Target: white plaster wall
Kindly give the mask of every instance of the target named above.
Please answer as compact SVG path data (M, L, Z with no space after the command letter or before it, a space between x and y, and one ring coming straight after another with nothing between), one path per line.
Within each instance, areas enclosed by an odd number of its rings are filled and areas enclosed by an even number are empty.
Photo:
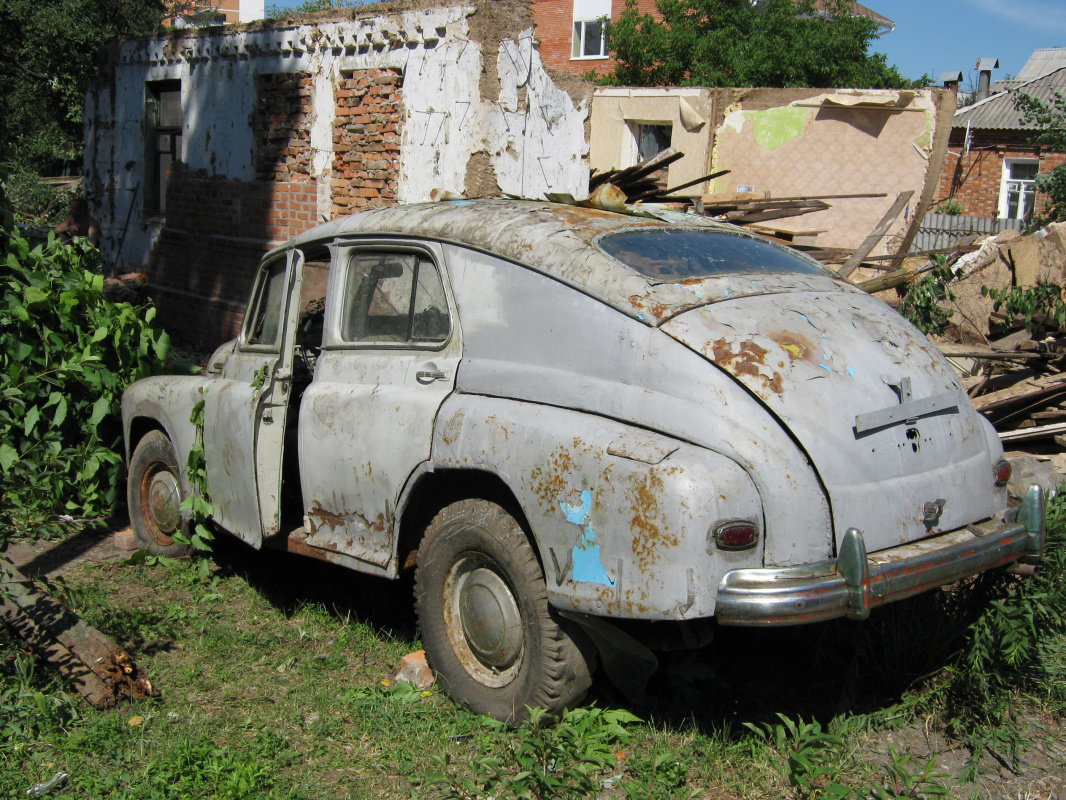
M190 169L229 180L255 180L252 120L256 102L255 75L302 72L314 75L311 129L312 177L318 179L318 211L329 216L335 83L346 70L390 68L403 70L403 121L397 198L402 202L427 201L433 188L464 192L467 167L472 152L488 150L504 192L539 198L548 190L584 194L588 176L584 128L587 112L551 83L533 46L532 30L523 34L519 42L507 41L497 54L482 54L480 45L469 38L470 7L452 6L383 17L270 30L249 30L209 36L126 42L119 47L113 86L103 83L88 96L86 169L90 184L99 188L96 209L102 224L105 252L120 270L144 266L163 221L142 219L145 152L142 129L146 81L181 78L184 119L182 159ZM482 59L495 55L500 74L501 98L479 98ZM519 91L524 91L526 103L520 108Z
M539 54L533 44L533 29L522 32L518 42L507 40L502 42L497 58L497 66L501 87L499 99L485 98L482 106L485 119L486 145L496 172L498 184L504 192L524 197L541 198L548 192L565 192L580 198L587 194L589 168L585 157L589 150L585 135L585 123L588 113L584 102L576 109L570 95L555 86L545 70Z

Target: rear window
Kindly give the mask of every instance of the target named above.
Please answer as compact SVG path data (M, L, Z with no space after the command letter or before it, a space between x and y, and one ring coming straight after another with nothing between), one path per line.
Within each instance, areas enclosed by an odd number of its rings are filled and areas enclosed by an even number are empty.
M646 230L607 235L598 241L598 246L606 253L642 275L659 282L669 282L725 275L759 273L787 273L830 274L827 270L799 255L770 243L720 230Z

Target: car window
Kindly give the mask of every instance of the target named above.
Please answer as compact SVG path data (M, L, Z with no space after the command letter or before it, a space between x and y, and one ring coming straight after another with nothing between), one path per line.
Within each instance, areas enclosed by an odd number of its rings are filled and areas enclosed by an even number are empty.
M408 252L374 251L354 252L350 259L346 282L344 315L342 321L342 339L351 342L444 342L450 334L450 319L442 281L434 262L425 255Z
M777 245L742 235L720 230L651 230L620 233L605 236L596 243L606 253L642 275L660 282L678 281L733 274L784 273L832 274L815 262Z
M286 292L286 258L279 258L263 267L260 273L258 286L253 303L253 310L249 318L245 343L252 345L279 346L283 302Z

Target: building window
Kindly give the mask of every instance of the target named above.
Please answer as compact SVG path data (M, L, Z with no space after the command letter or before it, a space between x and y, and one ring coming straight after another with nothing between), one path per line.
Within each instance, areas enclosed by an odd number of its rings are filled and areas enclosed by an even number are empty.
M1036 180L1039 170L1039 160L1005 159L1003 169L999 207L1000 218L1025 219L1030 216L1034 208L1036 193Z
M572 59L602 59L608 57L606 36L610 12L610 0L574 0Z
M181 80L151 81L146 85L145 132L146 151L145 200L146 211L150 214L161 214L165 212L167 177L173 163L182 159L182 133L183 121L181 101Z
M642 162L669 148L671 144L672 128L671 124L649 123L639 123L634 126L634 136L636 141L637 151L636 163Z

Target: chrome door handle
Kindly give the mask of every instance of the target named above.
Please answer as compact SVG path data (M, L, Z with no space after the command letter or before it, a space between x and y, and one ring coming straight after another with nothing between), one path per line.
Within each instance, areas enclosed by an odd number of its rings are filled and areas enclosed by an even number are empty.
M430 383L437 380L443 380L447 378L447 372L436 370L424 370L416 372L416 380L421 383Z

